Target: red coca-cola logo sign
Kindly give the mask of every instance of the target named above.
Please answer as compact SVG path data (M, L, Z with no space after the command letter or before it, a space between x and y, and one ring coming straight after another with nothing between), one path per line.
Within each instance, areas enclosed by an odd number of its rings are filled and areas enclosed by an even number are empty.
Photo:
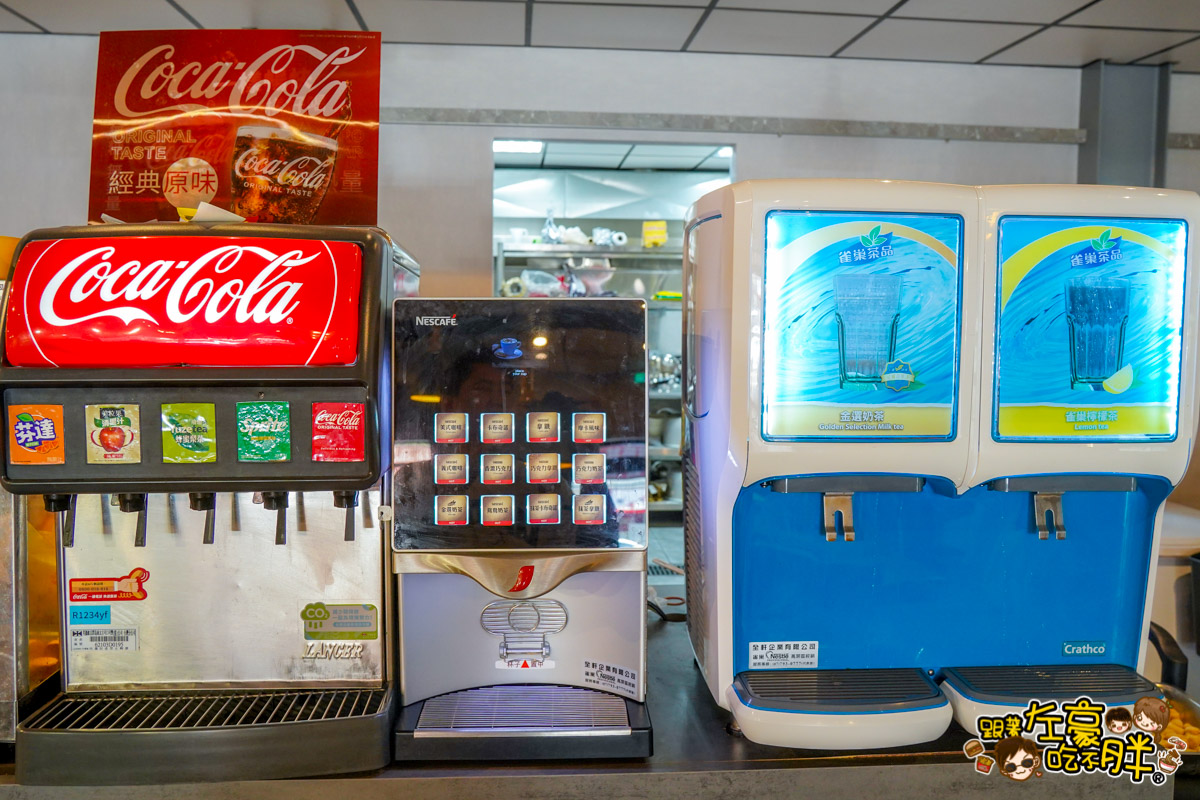
M312 449L312 461L343 462L357 462L365 460L365 405L360 403L321 402L313 404Z
M14 366L103 367L200 366L284 366L352 364L357 358L362 254L357 245L346 242L238 237L171 236L87 238L32 241L22 249L14 270L5 335L5 359Z
M249 60L178 60L174 44L161 44L145 51L130 64L117 83L113 96L114 109L124 117L135 118L172 112L183 113L208 110L219 103L235 114L255 109L272 117L284 110L301 115L330 118L341 112L347 101L349 83L339 77L339 70L356 61L366 51L364 47L321 47L303 44L283 44L268 49Z
M283 187L297 187L310 190L319 189L328 181L335 161L330 158L323 159L309 156L301 156L288 161L263 156L258 150L246 149L237 159L234 165L234 173L242 179L263 178Z
M340 428L356 428L362 425L364 413L362 406L356 408L337 411L320 410L314 415L314 424L325 427Z

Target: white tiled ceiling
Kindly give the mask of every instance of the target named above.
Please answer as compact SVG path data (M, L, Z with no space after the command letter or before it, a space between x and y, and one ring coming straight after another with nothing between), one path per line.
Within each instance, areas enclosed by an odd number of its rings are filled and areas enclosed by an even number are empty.
M0 0L0 32L94 34L104 30L231 28L369 29L382 32L385 43L410 43L597 48L888 59L1078 67L1100 58L1116 63L1174 63L1177 71L1200 73L1200 21L1200 0L598 0L201 0Z
M525 9L523 3L497 2L484 2L473 0L354 0L370 30L381 31L384 41L414 43L512 45L523 45L525 40Z
M539 46L667 50L680 50L701 16L702 10L698 8L675 8L632 6L609 6L546 4L535 11L532 24L531 44Z
M883 20L840 54L850 57L937 61L969 61L994 52L1038 30L1038 26L969 22L925 21L892 18Z
M1052 22L1077 10L1081 4L1081 0L910 0L893 13L894 17L913 17L978 21L1000 21L1043 24Z
M990 59L987 63L1026 64L1078 67L1102 58L1123 63L1138 59L1191 38L1191 34L1183 33L1091 28L1051 27L1022 42Z
M1065 20L1063 24L1109 26L1113 27L1183 29L1200 31L1200 3L1195 0L1101 0Z
M497 167L521 167L615 169L631 170L636 169L678 170L686 171L703 170L729 171L732 157L717 155L722 148L718 145L674 145L571 141L549 141L544 144L543 153L534 154L495 153L494 162Z
M239 0L176 0L176 2L205 28L232 28L343 30L357 30L359 26L351 10L344 0L260 0L250 3Z
M689 50L694 51L828 56L873 21L869 17L737 10L724 10L717 8L712 13L691 44Z
M187 18L164 0L3 0L3 5L35 22L52 33L77 33L94 34L104 30L137 30L194 28Z

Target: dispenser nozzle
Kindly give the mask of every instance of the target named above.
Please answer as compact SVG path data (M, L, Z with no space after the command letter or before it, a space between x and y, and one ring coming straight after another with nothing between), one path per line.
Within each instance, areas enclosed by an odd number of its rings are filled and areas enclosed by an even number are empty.
M276 534L275 544L280 545L286 544L286 511L289 504L289 496L287 492L270 491L262 493L263 505L265 509L277 511Z
M358 505L358 491L334 490L334 507L346 509L344 532L344 541L355 541L355 525L354 510Z
M203 540L203 544L213 544L215 540L215 517L216 497L215 493L189 493L189 506L193 511L205 511L205 518Z

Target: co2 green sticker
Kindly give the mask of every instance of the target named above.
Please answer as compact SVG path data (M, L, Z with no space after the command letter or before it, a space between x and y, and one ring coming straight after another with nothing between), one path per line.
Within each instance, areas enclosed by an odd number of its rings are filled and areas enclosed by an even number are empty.
M306 604L301 613L304 626L304 639L312 641L345 641L374 640L378 638L378 610L373 604L331 604L320 602Z

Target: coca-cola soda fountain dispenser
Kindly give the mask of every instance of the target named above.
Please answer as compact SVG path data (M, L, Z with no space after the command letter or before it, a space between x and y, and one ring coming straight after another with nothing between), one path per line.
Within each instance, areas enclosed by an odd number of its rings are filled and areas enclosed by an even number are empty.
M258 225L175 225L98 226L35 231L20 243L4 310L3 417L7 425L2 485L12 493L43 495L47 509L59 515L63 692L18 726L17 777L23 783L127 783L263 778L379 769L389 760L391 705L386 627L390 602L378 512L379 483L387 465L388 404L389 337L383 335L393 287L393 246L381 232L362 229Z

